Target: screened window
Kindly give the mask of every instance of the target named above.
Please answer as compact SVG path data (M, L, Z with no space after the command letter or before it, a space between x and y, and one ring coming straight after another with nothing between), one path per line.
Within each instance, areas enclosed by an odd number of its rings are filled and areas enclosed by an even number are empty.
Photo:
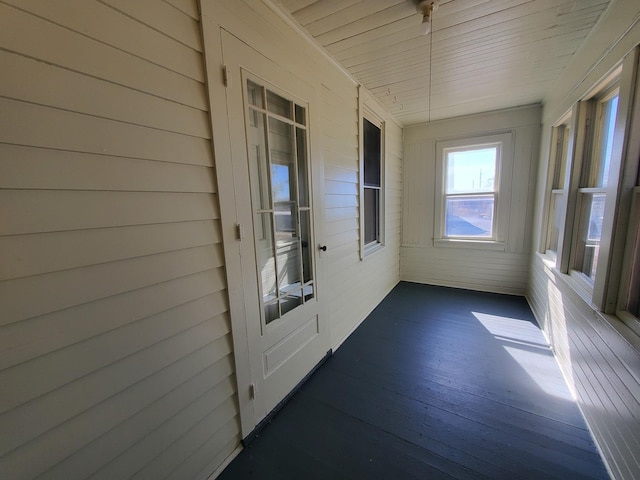
M381 125L377 125L365 118L363 122L363 192L362 190L364 243L365 250L375 246L381 243L382 191L382 130Z

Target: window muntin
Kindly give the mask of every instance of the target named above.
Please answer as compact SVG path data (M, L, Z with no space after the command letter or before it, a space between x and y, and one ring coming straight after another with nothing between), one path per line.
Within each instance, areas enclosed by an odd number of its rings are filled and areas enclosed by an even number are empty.
M576 210L576 234L571 250L571 270L581 275L592 285L596 277L607 193L609 171L611 167L613 144L618 103L618 88L613 88L602 96L591 101L585 106L591 110L590 117L594 119L587 124L591 135L591 143L590 148L586 149L587 157L582 165L579 187L577 191Z
M497 191L500 154L500 143L495 143L457 148L444 148L444 167L445 177L444 200L444 219L443 238L461 238L495 239L495 214L497 203Z
M382 178L382 128L366 118L363 118L363 188L361 201L363 205L363 241L365 250L382 243L381 236Z

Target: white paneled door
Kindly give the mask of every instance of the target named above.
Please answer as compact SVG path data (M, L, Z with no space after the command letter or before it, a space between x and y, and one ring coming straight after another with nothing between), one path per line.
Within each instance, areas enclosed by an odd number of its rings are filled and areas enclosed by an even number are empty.
M305 376L323 357L330 348L319 283L321 246L315 239L320 227L314 214L320 203L313 184L320 174L313 166L319 164L314 153L313 113L315 89L284 70L242 41L223 31L223 53L227 79L227 104L234 178L235 199L241 255L244 301L249 349L254 415L256 423L265 417Z

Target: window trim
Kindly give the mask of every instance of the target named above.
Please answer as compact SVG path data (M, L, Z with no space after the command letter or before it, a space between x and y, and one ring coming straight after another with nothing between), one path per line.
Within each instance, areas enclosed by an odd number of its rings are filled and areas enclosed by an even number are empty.
M575 288L591 299L590 303L603 311L604 280L607 276L610 262L610 245L612 237L612 225L607 220L608 213L617 202L615 189L618 179L616 172L621 163L621 142L624 136L625 128L622 119L624 115L624 95L621 86L621 65L576 105L577 113L574 153L571 168L567 169L570 173L565 230L563 237L562 256L559 269L577 282ZM600 237L598 260L596 264L596 274L594 280L575 268L580 233L581 207L584 195L601 193L606 195L604 220ZM593 187L589 184L593 179L593 159L600 144L600 132L595 129L600 123L595 121L602 105L616 95L618 96L618 106L614 123L614 137L609 170L609 181L607 187Z
M359 228L360 258L361 260L373 253L383 248L385 244L385 236L386 174L386 163L385 159L386 145L386 135L385 122L382 117L375 112L368 106L360 103L359 128ZM379 215L378 222L378 237L377 241L365 243L365 207L364 198L365 188L364 165L365 165L364 132L364 121L365 119L380 129L380 182L378 202Z
M510 130L473 137L465 137L457 139L436 141L436 168L434 226L434 234L433 243L434 247L472 248L504 251L507 239L507 229L509 218L509 207L511 196L511 189L514 137L513 132ZM444 152L449 149L478 147L492 144L500 144L500 152L496 168L497 183L494 187L495 195L493 237L489 238L485 237L445 237L445 215L444 211L446 204L445 196L446 170L444 163L446 159Z
M543 227L540 233L539 253L545 256L552 261L556 268L560 268L559 262L563 246L563 238L567 223L567 211L572 160L576 138L576 120L578 114L575 105L557 120L551 127L551 139L549 153L549 160L544 201ZM560 192L564 197L564 204L558 213L561 217L558 227L557 249L554 251L549 249L550 237L553 219L551 213L552 198ZM558 180L562 183L562 188L555 188L556 171L559 162L564 162L564 177ZM568 128L570 134L560 137L560 133L566 131ZM565 141L567 144L565 157Z

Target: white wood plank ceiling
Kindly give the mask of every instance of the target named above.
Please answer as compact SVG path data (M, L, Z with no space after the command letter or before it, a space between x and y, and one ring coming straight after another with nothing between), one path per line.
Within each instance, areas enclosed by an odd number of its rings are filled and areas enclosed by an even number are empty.
M559 76L610 3L606 0L443 0L433 15L432 33L424 36L418 31L423 17L417 12L414 0L279 0L280 5L357 80L367 87L404 125L540 102L545 93Z

